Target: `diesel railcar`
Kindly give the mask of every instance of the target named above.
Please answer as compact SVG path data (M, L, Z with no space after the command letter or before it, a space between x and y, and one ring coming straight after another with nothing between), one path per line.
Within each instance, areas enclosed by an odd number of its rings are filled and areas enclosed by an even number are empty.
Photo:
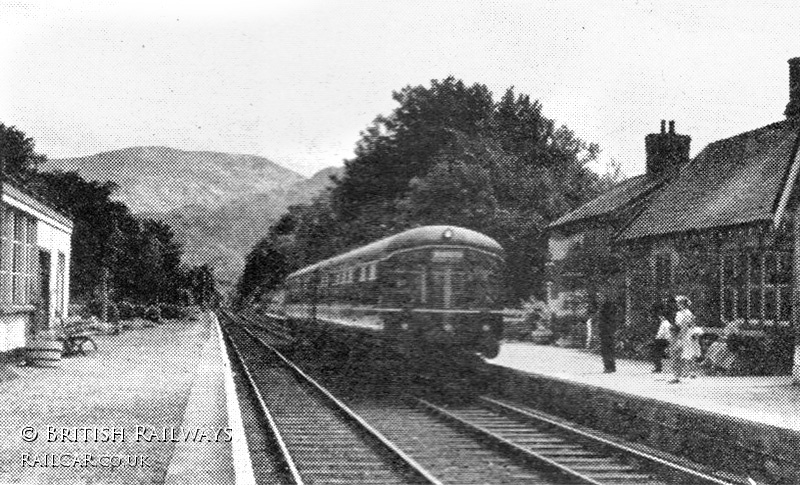
M476 353L490 359L497 355L502 331L502 315L500 311L500 292L504 261L503 249L496 241L485 235L465 228L450 226L426 226L405 231L306 267L289 275L280 291L280 306L285 317L301 325L324 325L346 331L375 334L402 351L422 351L430 349Z

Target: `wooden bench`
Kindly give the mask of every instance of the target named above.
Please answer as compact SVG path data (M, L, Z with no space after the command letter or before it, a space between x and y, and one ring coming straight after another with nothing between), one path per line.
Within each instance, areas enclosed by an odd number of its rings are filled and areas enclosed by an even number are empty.
M59 339L63 344L63 356L82 355L86 355L90 345L93 349L92 350L97 351L98 347L96 343L88 333L78 333L61 336Z
M75 320L62 320L62 324L60 330L60 335L56 338L63 343L63 356L82 355L86 355L88 351L92 350L97 351L98 347L96 343L92 338L93 330L89 328L93 322L80 319Z

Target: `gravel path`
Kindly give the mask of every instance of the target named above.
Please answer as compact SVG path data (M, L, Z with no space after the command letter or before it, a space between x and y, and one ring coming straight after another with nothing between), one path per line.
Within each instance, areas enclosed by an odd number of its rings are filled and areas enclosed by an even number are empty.
M206 314L197 321L170 321L156 327L130 330L120 336L97 336L99 351L89 355L63 359L59 369L19 368L20 377L0 384L0 483L73 484L121 484L162 483L176 443L168 441L137 439L137 426L148 430L143 436L152 437L149 429L180 428L195 370L199 363L202 348L207 339L214 337ZM88 428L75 442L50 442L47 427ZM124 442L118 434L115 442L95 442L95 429L123 429ZM34 442L22 441L24 427L32 427L40 434ZM95 459L94 463L85 461L87 453Z

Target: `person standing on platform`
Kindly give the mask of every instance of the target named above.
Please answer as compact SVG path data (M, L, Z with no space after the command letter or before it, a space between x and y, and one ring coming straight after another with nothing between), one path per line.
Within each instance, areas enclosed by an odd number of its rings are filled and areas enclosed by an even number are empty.
M602 294L600 303L597 314L597 321L600 344L600 350L603 362L605 373L613 373L616 371L615 358L615 337L617 322L619 315L617 302L612 295Z
M663 369L663 360L667 358L667 350L672 342L672 330L673 324L666 318L667 310L662 306L656 306L653 312L659 326L651 348L651 359L654 365L653 373L661 373Z
M691 306L691 302L688 297L680 295L675 297L675 300L678 310L675 316L675 325L677 328L677 334L675 338L675 344L673 347L673 357L675 376L669 383L679 383L687 367L693 366L692 362L687 362L687 358L691 358L694 354L695 346L692 340L693 336L692 330L695 326L695 317L689 308ZM697 345L699 348L699 341Z

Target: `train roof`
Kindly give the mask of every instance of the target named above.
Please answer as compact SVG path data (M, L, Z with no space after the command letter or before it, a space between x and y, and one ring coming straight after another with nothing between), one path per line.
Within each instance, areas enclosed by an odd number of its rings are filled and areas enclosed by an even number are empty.
M291 274L287 278L297 277L323 268L337 266L347 262L365 262L383 258L396 251L437 244L444 244L450 246L464 246L482 250L503 257L504 252L502 247L493 239L479 232L456 226L434 225L436 226L425 226L408 230L376 241L341 254L305 267Z

